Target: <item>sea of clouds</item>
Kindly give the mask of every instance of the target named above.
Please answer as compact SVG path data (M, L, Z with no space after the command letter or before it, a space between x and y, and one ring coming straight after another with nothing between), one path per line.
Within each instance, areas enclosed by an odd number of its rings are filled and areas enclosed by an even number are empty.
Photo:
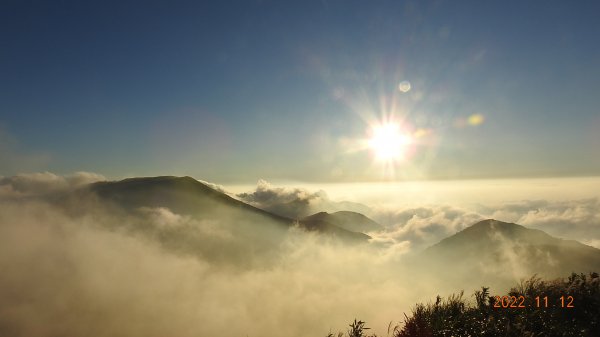
M140 208L135 215L116 212L91 196L57 202L53 195L70 193L90 182L106 180L98 174L81 172L67 176L60 176L50 173L23 174L0 179L0 335L13 336L292 336L325 335L330 331L342 330L355 318L367 321L373 332L385 336L389 321L399 322L415 303L462 290L449 287L443 282L444 269L433 274L410 268L404 262L404 258L481 219L490 218L514 222L597 245L600 239L599 203L597 199L550 201L538 200L472 208L447 204L415 207L382 208L330 199L326 192L273 186L263 181L255 190L236 195L240 199L286 216L299 217L321 210L333 211L349 208L363 211L386 227L385 231L369 234L374 238L368 246L348 246L324 240L293 226L270 262L250 268L240 268L222 261L241 258L231 247L242 245L231 226L216 221L203 221L163 208ZM475 279L463 288L468 294L481 285ZM187 237L186 244L169 238ZM223 252L216 258L207 253Z

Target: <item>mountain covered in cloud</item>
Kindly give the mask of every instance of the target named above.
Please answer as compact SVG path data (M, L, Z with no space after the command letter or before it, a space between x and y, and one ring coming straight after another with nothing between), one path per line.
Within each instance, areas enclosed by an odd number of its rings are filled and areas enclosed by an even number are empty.
M400 209L390 215L393 222L386 223L375 217L385 228L361 213L324 210L299 218L282 216L236 199L214 185L186 177L135 178L108 182L98 175L82 173L64 177L43 173L22 175L0 179L0 301L0 335L21 336L73 335L152 336L164 335L215 336L219 334L269 336L276 330L278 336L292 337L319 334L360 314L375 327L384 326L423 299L487 285L499 290L533 274L567 276L572 272L598 271L598 250L572 241L563 240L518 225L491 220L480 222L480 215L449 207ZM262 188L264 204L277 205L277 197L267 202L266 194L286 196L285 191ZM385 331L370 330L384 336ZM324 203L309 203L311 208Z
M367 232L380 231L384 229L384 227L361 213L349 211L339 211L333 213L321 212L305 217L301 221L306 224L312 224L327 223L350 231L366 233Z
M201 224L195 227L202 227L209 223L217 229L224 229L234 237L227 245L226 251L242 255L246 252L258 253L262 256L272 254L293 226L340 239L345 242L366 242L370 237L362 233L371 232L376 236L385 229L375 221L360 213L347 211L329 212L319 212L296 220L261 209L229 196L223 191L189 177L164 177L131 178L120 181L92 183L83 189L94 194L104 203L142 219L136 230L148 231L148 223L154 223L143 217L169 214ZM489 275L502 281L505 277L507 282L534 274L549 277L565 276L571 272L586 272L600 269L600 250L593 248L572 240L564 240L553 237L540 230L530 229L519 225L489 219L478 222L426 249L421 255L430 266L452 266L455 273L463 279L465 275ZM207 246L206 234L195 233L196 228L189 224L183 228L158 227L160 235L153 234L168 245L179 249L186 246L191 250L201 250L203 255L208 255L203 247Z
M340 221L332 222L318 219L307 221L303 219L299 221L263 210L233 198L222 191L190 177L160 176L162 177L132 178L114 182L98 182L90 185L87 189L102 199L128 211L135 211L143 207L150 208L166 208L177 214L186 215L201 220L210 220L230 223L241 228L246 224L250 226L245 229L259 233L266 228L274 229L279 232L287 230L291 226L296 224L305 229L325 234L330 234L347 242L366 242L370 237L360 231L345 228Z
M361 203L345 201L332 201L324 190L312 191L302 188L280 187L274 186L268 182L262 179L258 181L255 190L237 194L236 197L245 202L257 207L268 211L272 213L295 219L300 219L319 212L327 212L350 211L359 212L365 214L369 214L373 212L369 207Z
M119 181L93 183L82 189L95 195L104 203L142 219L137 229L145 231L150 221L143 217L151 214L154 218L159 212L163 217L166 212L201 224L212 223L213 227L225 229L235 237L226 251L238 251L241 256L246 251L268 255L274 252L291 227L296 226L305 230L334 237L346 242L366 242L370 237L363 233L371 232L377 235L384 229L381 225L361 213L344 211L330 213L320 212L298 219L282 216L251 205L228 195L222 190L189 177L160 177L132 178ZM527 228L519 225L489 219L478 222L426 249L421 256L434 265L453 266L458 275L490 274L508 281L534 274L550 277L564 276L571 272L586 272L600 269L600 250L582 244L572 240L564 240L553 237L540 230ZM184 228L170 228L160 227L160 239L177 248L188 245L191 250L203 250L197 246L207 246L202 233L195 234L194 224ZM194 240L195 235L203 239Z
M223 217L222 209L227 208L227 215L232 216L242 215L258 222L287 226L290 220L244 203L230 197L226 194L213 188L190 177L159 176L155 177L132 178L116 181L99 182L89 185L88 190L98 195L102 200L110 202L127 210L134 210L144 206L149 208L164 207L169 209L174 213L206 218Z
M465 274L475 278L494 279L499 281L524 278L534 274L544 277L565 277L572 272L579 273L585 273L600 270L600 250L573 240L565 240L551 236L540 230L527 228L517 224L503 222L491 219L487 219L476 223L428 248L421 255L424 261L438 267L451 268L452 272L445 276L450 280L463 278Z

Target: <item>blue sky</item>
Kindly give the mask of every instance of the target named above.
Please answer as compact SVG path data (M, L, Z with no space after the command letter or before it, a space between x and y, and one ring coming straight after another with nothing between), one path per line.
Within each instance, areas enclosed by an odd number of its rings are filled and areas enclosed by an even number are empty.
M594 2L506 1L492 3L479 1L237 1L199 2L189 1L5 1L0 4L0 175L47 170L59 173L90 170L112 177L173 174L220 182L253 182L260 178L314 182L434 179L597 175L600 171L600 95L600 56L598 6ZM415 141L410 157L393 164L393 176L372 159L370 151L351 151L348 144L365 136L371 122L391 115L411 130L425 130L428 135ZM484 122L475 126L463 122L473 115L483 116ZM409 81L412 87L406 94L397 90L400 81Z

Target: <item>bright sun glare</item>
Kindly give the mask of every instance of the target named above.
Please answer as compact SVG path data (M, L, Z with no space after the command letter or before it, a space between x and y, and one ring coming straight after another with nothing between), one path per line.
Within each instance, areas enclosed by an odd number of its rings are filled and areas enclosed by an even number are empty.
M403 133L398 124L392 123L388 123L372 127L372 135L368 142L369 146L374 152L377 159L383 161L394 161L403 159L407 147L411 141L409 136Z

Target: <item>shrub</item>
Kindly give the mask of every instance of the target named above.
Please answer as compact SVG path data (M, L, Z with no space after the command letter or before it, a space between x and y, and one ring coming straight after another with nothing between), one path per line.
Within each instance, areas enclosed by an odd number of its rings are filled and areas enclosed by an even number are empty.
M505 302L499 301L503 296L490 296L489 288L485 287L474 293L475 301L474 306L463 297L463 292L452 295L445 299L438 296L434 303L424 304L419 303L413 308L410 316L405 315L404 324L395 327L391 332L393 337L427 337L450 336L456 337L479 336L537 336L576 337L600 336L600 279L597 273L586 275L573 273L569 278L550 281L544 281L535 276L521 283L508 292ZM348 332L348 337L364 337L364 322L355 320ZM514 306L520 305L523 307L509 307L509 303ZM510 300L512 295L517 302ZM391 331L388 326L388 336Z

